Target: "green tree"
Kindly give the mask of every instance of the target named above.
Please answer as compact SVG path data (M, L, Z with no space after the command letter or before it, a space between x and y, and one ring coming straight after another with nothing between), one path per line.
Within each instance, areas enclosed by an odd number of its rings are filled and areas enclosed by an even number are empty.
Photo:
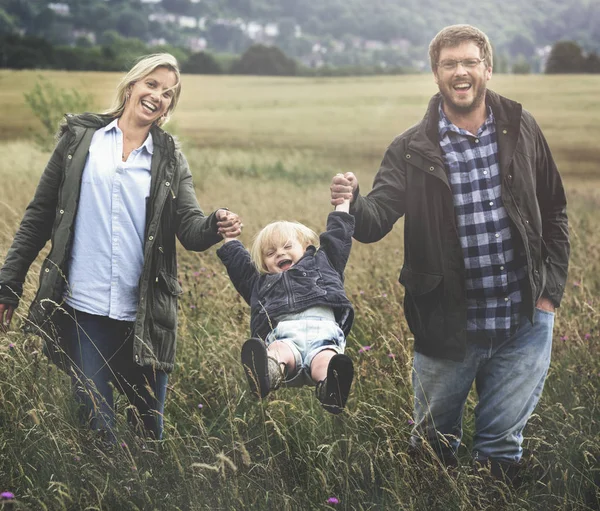
M600 73L600 58L596 52L592 52L587 55L585 62L585 72L590 73Z
M512 65L512 72L515 74L531 74L531 65L527 59L523 55L519 55Z
M278 48L273 46L253 45L243 54L239 61L233 65L232 72L236 74L259 75L292 76L297 74L297 65L295 61L289 58Z
M212 55L206 52L199 52L191 55L182 66L182 72L193 74L221 74L223 71L220 64L217 61Z
M585 60L580 46L576 43L572 41L559 41L553 46L546 65L546 73L550 74L567 73L582 73L585 69Z
M7 34L13 34L16 30L16 26L13 17L6 13L4 9L0 8L0 36Z

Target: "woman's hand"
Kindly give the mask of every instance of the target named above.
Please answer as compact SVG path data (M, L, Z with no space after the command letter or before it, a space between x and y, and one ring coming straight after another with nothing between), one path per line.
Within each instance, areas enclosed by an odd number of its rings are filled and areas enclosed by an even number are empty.
M0 303L0 331L4 332L4 333L8 331L13 315L15 308L14 306Z
M227 241L237 238L242 232L243 225L239 216L233 212L225 209L220 209L216 212L218 231L218 233Z

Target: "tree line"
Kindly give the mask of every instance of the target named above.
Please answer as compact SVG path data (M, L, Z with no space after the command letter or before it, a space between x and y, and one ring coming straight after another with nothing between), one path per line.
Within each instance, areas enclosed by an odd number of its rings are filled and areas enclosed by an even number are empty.
M174 54L180 63L183 72L193 74L230 74L292 76L333 76L383 74L400 74L415 71L401 67L359 66L308 68L301 65L277 47L257 44L250 46L241 56L213 54L209 52L192 52L175 46L148 47L138 39L121 38L116 32L109 43L101 46L79 46L53 45L43 38L10 34L0 37L0 68L19 69L49 69L99 71L124 71L138 57L149 53L166 51ZM559 41L553 46L547 61L545 72L549 74L560 73L600 73L600 58L596 52L585 53L579 45L572 41ZM529 67L516 61L511 69L515 73L529 73Z

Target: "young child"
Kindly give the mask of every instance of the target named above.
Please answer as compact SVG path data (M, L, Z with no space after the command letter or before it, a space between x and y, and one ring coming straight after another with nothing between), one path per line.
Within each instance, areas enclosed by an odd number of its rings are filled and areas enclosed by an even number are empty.
M241 358L252 392L263 398L283 384L289 386L316 385L316 396L327 411L334 414L341 413L347 401L354 373L352 361L344 352L346 340L354 318L353 308L344 291L343 274L350 252L355 218L349 214L349 205L347 201L328 215L327 230L318 237L311 229L297 222L274 222L263 228L255 238L249 253L236 238L227 238L216 253L227 268L230 279L239 293L251 307L251 338L243 344Z

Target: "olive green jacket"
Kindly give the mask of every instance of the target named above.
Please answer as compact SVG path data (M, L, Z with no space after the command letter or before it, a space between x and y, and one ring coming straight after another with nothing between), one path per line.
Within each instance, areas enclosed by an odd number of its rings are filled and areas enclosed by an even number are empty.
M151 191L146 206L146 219L144 253L144 263L139 283L139 301L135 324L135 334L132 357L137 364L167 371L173 370L176 348L177 300L182 291L177 279L176 236L187 250L203 251L221 240L217 232L217 221L215 213L205 216L199 206L186 159L176 147L173 138L159 127L151 127L154 146L151 167ZM106 116L91 114L67 115L58 143L42 175L33 199L28 206L0 273L0 303L18 306L25 278L30 266L50 238L51 249L41 268L39 288L30 308L26 329L42 335L46 342L46 353L63 369L67 369L70 356L67 347L56 334L52 320L53 316L63 303L68 281L68 265L80 192L81 180L93 134L113 120Z

